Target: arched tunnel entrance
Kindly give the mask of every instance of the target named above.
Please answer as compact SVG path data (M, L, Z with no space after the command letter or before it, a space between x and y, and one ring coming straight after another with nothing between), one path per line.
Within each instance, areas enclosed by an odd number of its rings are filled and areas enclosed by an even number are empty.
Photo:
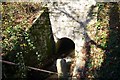
M63 38L62 38L57 41L56 48L56 53L61 57L65 57L71 53L71 52L75 50L75 43L70 39L65 37Z

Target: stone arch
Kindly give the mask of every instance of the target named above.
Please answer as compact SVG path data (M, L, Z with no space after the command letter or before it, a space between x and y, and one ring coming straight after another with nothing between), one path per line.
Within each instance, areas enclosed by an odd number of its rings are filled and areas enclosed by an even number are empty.
M60 55L62 56L60 57L65 57L70 54L71 54L71 52L75 50L75 42L74 44L73 40L69 39L71 38L64 37L62 38L61 38L57 41L56 46L56 53Z

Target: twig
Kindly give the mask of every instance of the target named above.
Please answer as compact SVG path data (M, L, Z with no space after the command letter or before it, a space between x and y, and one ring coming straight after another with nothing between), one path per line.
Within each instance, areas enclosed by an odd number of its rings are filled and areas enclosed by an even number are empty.
M53 74L59 74L56 72L50 71L42 69L36 68L29 66L25 66L28 68L34 70L43 72ZM12 65L18 66L18 64L8 61L2 60L0 60L0 62L7 64Z

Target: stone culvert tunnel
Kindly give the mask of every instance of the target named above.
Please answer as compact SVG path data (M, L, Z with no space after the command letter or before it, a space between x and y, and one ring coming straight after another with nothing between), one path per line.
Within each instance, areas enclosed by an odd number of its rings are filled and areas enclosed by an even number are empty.
M90 12L91 8L91 6L95 5L97 3L93 0L88 0L82 1L84 0L80 0L78 1L70 1L66 2L58 1L56 3L54 2L49 4L49 2L47 5L49 9L49 13L51 25L52 26L53 36L56 43L58 43L59 47L59 49L57 51L58 53L62 51L62 50L67 52L68 51L70 50L68 49L74 50L75 48L75 55L74 53L75 59L75 63L72 75L75 76L79 75L79 70L81 70L81 68L85 67L85 63L87 62L82 59L85 58L85 54L82 53L82 49L83 49L85 43L90 41L90 39L87 33L86 26L92 22L90 21L94 21L91 23L95 23L96 21L96 17L92 18L89 16L88 16ZM55 5L52 5L53 4Z

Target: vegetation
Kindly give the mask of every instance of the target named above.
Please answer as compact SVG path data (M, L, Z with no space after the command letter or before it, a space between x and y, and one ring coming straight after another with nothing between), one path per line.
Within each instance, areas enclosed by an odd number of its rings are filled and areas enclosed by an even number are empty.
M46 12L46 8L41 7L40 4L41 3L17 3L19 2L13 3L3 2L2 5L1 9L2 11L2 47L3 49L2 54L3 60L11 61L12 62L17 63L18 66L13 66L9 65L10 67L8 68L6 64L3 64L3 77L8 78L24 78L28 77L27 74L28 70L26 66L30 66L34 67L43 68L45 64L42 63L45 63L47 61L48 57L49 57L54 54L54 42L52 41L51 32L49 17L48 13ZM39 21L35 23L34 22L35 18L36 20L37 15L41 15L41 17L39 17ZM40 12L43 12L44 9L44 13L41 14ZM37 27L36 24L39 24ZM32 28L31 26L32 24ZM34 74L33 72L32 74Z
M90 34L89 34L92 39L95 43L91 45L91 49L89 58L88 67L88 78L102 79L103 80L110 79L114 79L118 80L119 78L120 73L117 71L115 70L119 69L118 70L120 69L118 64L120 63L119 57L119 47L120 49L119 42L120 38L119 37L119 15L120 13L118 12L120 8L118 8L120 5L119 5L116 3L98 3L97 6L98 6L97 19L97 23L94 24L87 27L88 30ZM113 74L114 76L114 77L112 76Z
M35 22L41 26L36 26L36 24L34 24L34 21L40 13L39 12L44 10L45 11L47 9L39 5L42 3L26 3L28 2L20 3L16 2L11 4L12 3L6 2L2 2L2 7L0 7L0 10L2 14L2 26L1 28L2 32L1 37L2 35L2 42L1 40L2 48L2 53L0 54L3 58L3 60L14 62L18 64L18 66L14 66L5 64L3 62L3 78L26 78L30 75L33 75L30 72L28 76L28 68L25 66L31 66L41 68L43 68L45 61L46 63L51 56L51 60L52 59L54 52L54 43L52 38L50 38L51 32L52 32L50 26L49 15L46 13L40 14L43 16L39 18L39 22ZM120 28L119 24L120 24L119 20L120 16L120 12L118 12L120 9L120 5L117 3L99 3L95 6L98 7L98 12L93 15L97 15L97 22L94 24L87 26L87 29L89 33L89 35L95 43L90 45L91 48L89 58L86 69L86 78L89 79L98 79L102 78L106 80L106 79L110 79L112 78L118 80L120 75L119 70L120 70L119 66L120 62L119 58L120 48ZM30 26L33 25L32 27Z

